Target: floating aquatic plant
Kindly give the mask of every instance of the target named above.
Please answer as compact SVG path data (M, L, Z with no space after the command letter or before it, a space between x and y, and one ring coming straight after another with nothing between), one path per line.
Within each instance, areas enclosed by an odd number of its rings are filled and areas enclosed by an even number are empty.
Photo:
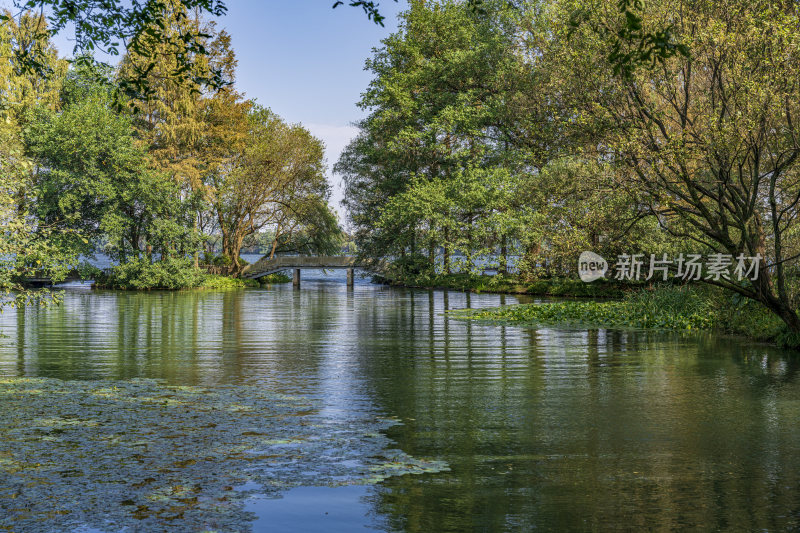
M302 398L271 393L257 386L183 387L142 379L121 382L12 378L0 380L0 530L49 531L88 528L105 531L247 531L254 516L244 511L243 499L255 493L278 497L283 490L302 485L341 485L375 483L394 475L442 471L447 468L443 462L415 459L391 447L391 442L381 431L397 422L387 419L340 420L323 418L314 402Z

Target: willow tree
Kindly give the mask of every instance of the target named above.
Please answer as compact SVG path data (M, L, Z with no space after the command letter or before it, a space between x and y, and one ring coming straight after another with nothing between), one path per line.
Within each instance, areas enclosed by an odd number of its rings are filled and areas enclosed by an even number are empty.
M741 0L661 0L648 3L642 13L643 31L669 23L677 42L692 52L688 57L678 55L645 67L616 73L607 60L616 45L606 32L597 31L609 6L566 0L552 6L548 52L539 58L550 63L564 82L557 92L570 100L576 123L605 125L596 130L597 156L616 163L619 175L644 194L648 207L664 228L699 249L732 256L763 257L755 280L715 279L706 280L764 304L782 319L792 332L800 332L796 295L798 271L793 261L800 253L798 222L800 195L800 125L800 83L796 67L800 59L800 34L797 3ZM587 8L596 22L579 26L570 36L564 25L576 8Z
M338 225L332 227L328 223L331 217L319 217L319 209L330 212L327 203L330 192L329 185L324 175L324 145L301 126L288 124L272 112L249 101L242 101L232 94L227 98L207 99L205 119L209 126L204 142L208 169L204 176L204 184L221 233L223 255L229 259L235 275L241 272L240 252L246 238L268 228L276 230L276 239L290 237L302 229L338 234ZM321 220L326 223L321 226L314 225Z

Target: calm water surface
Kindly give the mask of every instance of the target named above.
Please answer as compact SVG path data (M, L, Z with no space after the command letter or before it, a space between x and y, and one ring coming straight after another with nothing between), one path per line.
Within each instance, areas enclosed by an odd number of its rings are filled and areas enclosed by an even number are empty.
M377 485L346 487L301 487L288 491L282 499L252 500L247 507L259 516L252 526L255 531L543 531L633 529L797 530L800 526L800 391L797 360L787 352L734 339L634 331L527 329L460 322L443 317L444 310L518 303L514 297L386 288L361 282L349 291L339 275L310 279L305 271L301 290L287 286L227 292L130 293L69 290L61 307L46 310L8 311L0 319L0 375L61 378L65 380L157 378L184 385L254 384L319 400L324 416L346 418L356 415L397 417L402 423L386 431L398 448L411 455L447 461L450 472L393 477Z

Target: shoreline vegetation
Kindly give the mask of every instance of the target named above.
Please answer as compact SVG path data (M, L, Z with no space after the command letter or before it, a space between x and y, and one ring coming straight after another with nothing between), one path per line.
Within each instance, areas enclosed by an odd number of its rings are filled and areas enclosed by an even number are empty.
M161 261L151 262L144 260L137 260L115 266L107 273L97 269L93 269L84 275L95 280L94 288L110 290L136 290L140 291L157 290L180 290L193 289L226 290L262 286L288 282L292 279L284 273L279 272L254 280L209 272L207 268L197 268L192 265L190 259L169 259Z
M125 50L117 67L96 62L91 55L61 58L48 27L54 21L22 2L17 13L0 12L0 47L15 63L0 73L0 206L0 297L0 306L48 305L59 300L52 292L25 286L26 279L53 282L69 278L77 261L101 251L119 266L91 275L98 287L131 290L246 287L241 250L255 246L271 254L331 255L345 250L367 260L395 259L385 276L406 286L548 296L617 299L621 302L562 303L528 309L513 319L733 330L787 344L800 337L800 230L800 129L800 85L781 81L796 79L800 37L794 17L754 3L695 3L670 28L659 30L674 8L667 1L610 14L605 9L577 9L574 1L514 6L500 0L485 1L479 13L469 1L412 2L399 16L397 30L374 49L364 65L371 79L357 104L365 115L331 170L341 178L349 231L345 232L333 206L324 143L300 124L293 124L247 97L236 84L236 55L230 34L181 1L140 21L145 42ZM585 250L606 258L650 257L650 265L691 266L728 292L696 287L681 289L606 283L584 284L574 279L576 262ZM453 271L481 271L487 258L503 273L512 265L520 277L448 274ZM660 51L635 41L644 35L665 45ZM663 298L678 303L647 314ZM741 276L746 257L753 275ZM187 38L159 41L158 35ZM19 68L33 60L37 69Z
M759 303L710 285L692 284L629 282L601 279L591 283L565 278L527 280L515 275L442 274L435 275L408 276L395 280L375 276L373 281L393 286L426 289L454 290L478 293L489 293L578 299L566 301L511 305L495 308L454 310L448 311L450 318L523 326L578 326L587 327L653 329L680 331L707 331L744 336L756 341L773 343L786 348L800 348L800 338L790 333L782 320Z
M391 278L378 275L373 276L373 282L392 286L423 289L431 289L454 290L468 292L557 297L617 299L623 297L628 291L646 286L644 282L626 283L603 279L592 283L585 283L579 280L563 278L528 280L516 275L487 275L464 273L446 274L410 276Z
M685 265L728 291L721 296L698 287L700 298L723 302L711 325L690 316L662 318L664 324L745 331L757 338L778 338L773 319L759 321L764 307L800 338L800 231L800 129L800 85L781 82L797 78L800 36L794 15L785 17L782 8L751 3L693 2L677 20L670 2L626 3L624 20L609 18L610 11L571 0L510 6L508 2L486 2L480 17L463 1L417 2L399 18L398 32L376 49L366 66L372 81L359 102L366 116L355 124L359 130L333 168L342 178L349 228L361 257L395 259L388 277L407 286L561 296L624 298L622 303L559 304L568 318L650 324L633 316L640 308L612 289L560 282L536 286L437 273L483 270L489 262L501 272L512 266L525 279L574 279L580 255L590 251L598 256L661 265L678 277L696 278L681 270ZM741 318L725 312L735 294L756 302ZM654 41L630 42L656 28L665 29ZM648 66L630 60L641 51ZM643 288L640 299L655 297Z
M447 313L452 318L532 327L539 326L577 326L582 327L650 329L680 331L709 331L743 336L759 342L769 342L785 348L800 349L800 337L790 332L783 322L760 303L728 293L716 287L703 285L674 285L665 283L646 286L630 287L620 299L592 299L512 305L495 308L452 310ZM527 292L522 294L545 296L549 294ZM563 281L552 284L556 287L564 286ZM559 294L559 296L577 296L574 294Z
M786 348L800 348L800 336L791 333L781 319L759 303L713 286L702 284L653 283L601 279L591 283L569 278L527 279L523 276L510 274L485 275L468 273L442 274L405 272L391 277L373 275L372 282L397 287L556 298L568 298L576 300L504 306L497 308L454 310L447 312L451 318L526 326L568 326L696 331L700 330L739 335L761 342L770 342ZM116 266L108 274L96 269L92 274L96 282L94 288L106 290L227 290L258 287L290 282L292 278L281 272L253 280L211 273L207 269L194 267L189 259L169 259L161 262L135 261Z

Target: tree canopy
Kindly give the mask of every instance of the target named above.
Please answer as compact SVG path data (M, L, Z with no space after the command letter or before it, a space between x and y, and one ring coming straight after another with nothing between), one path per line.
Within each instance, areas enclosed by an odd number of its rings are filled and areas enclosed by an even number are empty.
M168 2L153 25L174 37L162 43L150 34L142 40L150 49L130 47L118 67L99 67L89 59L70 64L56 56L44 16L30 12L0 21L0 53L16 58L21 52L34 53L48 73L46 78L15 61L0 66L0 218L3 222L0 250L4 268L0 282L2 294L17 294L20 303L42 298L47 293L23 291L26 278L45 277L57 282L80 266L79 261L103 252L119 265L121 274L156 272L148 264L165 263L161 273L194 282L200 277L183 271L204 266L237 275L242 268L239 253L248 240L261 239L270 253L300 250L309 253L334 250L341 244L341 231L330 205L323 144L300 125L290 125L267 109L243 98L234 88L236 59L228 35L180 2ZM170 75L181 63L173 41L189 33L203 33L203 50L193 58L194 71L183 78ZM114 85L145 75L151 93L130 98L130 106L119 106ZM216 69L225 75L226 85L215 91L197 81ZM148 280L135 280L131 286L146 287Z
M415 269L445 272L495 267L504 272L512 256L521 275L530 277L574 274L579 252L590 249L607 256L645 252L646 259L667 253L698 252L721 258L734 266L745 256L765 259L755 278L710 277L702 279L763 304L783 319L791 331L800 331L797 310L800 282L797 221L800 186L797 179L798 137L796 128L798 15L796 4L731 0L672 0L608 3L567 0L537 4L483 1L479 12L463 1L410 1L410 9L401 15L398 32L385 39L366 64L374 77L359 103L369 114L335 168L344 175L349 216L362 255L404 260Z

